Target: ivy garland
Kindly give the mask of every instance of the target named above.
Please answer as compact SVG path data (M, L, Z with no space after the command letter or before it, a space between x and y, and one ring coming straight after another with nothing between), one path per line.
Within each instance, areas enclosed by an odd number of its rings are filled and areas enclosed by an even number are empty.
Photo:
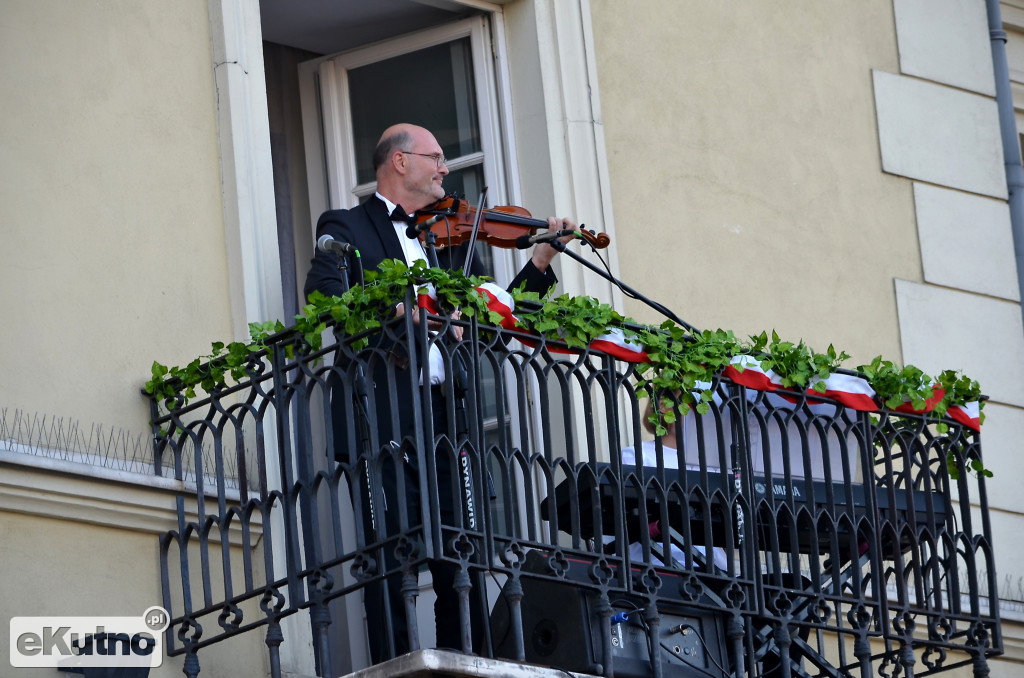
M713 378L738 355L756 355L763 369L778 373L783 389L825 391L824 380L850 356L829 346L825 353L817 353L802 342L782 341L773 330L742 341L723 329L688 332L670 320L657 327L642 326L591 297L562 295L554 298L540 298L536 293L513 292L518 323L524 330L564 343L572 348L582 348L614 327L621 330L627 340L642 345L650 360L638 365L639 388L650 388L654 392L683 394L678 413L684 416L692 405L701 414L708 412ZM487 279L416 263L411 267L398 260L383 261L378 271L366 272L366 284L329 298L316 291L296 319L294 341L284 346L290 358L298 348L321 349L321 336L330 318L350 336L380 327L380 319L390 315L410 284L419 288L433 284L443 312L459 307L464 317L480 316L486 323L498 325L503 317L487 309L487 298L476 289ZM186 401L195 397L196 386L208 392L225 385L228 377L236 381L244 378L248 361L280 339L277 335L287 329L280 321L250 324L251 342L213 343L211 354L199 357L183 367L167 367L154 361L151 379L145 383L145 392L160 400L182 398ZM869 363L856 368L875 391L881 402L890 410L909 402L915 410L921 410L939 387L946 392L928 416L943 418L950 405L982 401L979 383L950 369L933 378L911 364L901 367L878 356ZM661 432L676 419L671 406L656 424ZM937 430L944 434L948 425L936 421ZM356 350L367 342L365 338L355 341ZM979 465L976 471L991 474Z

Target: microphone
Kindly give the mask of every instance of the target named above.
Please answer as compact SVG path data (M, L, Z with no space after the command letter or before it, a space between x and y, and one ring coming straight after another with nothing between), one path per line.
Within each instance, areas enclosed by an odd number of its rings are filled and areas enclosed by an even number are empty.
M569 229L561 229L563 230L549 231L544 233L531 236L521 236L515 240L515 245L517 249L525 249L536 243L549 242L565 236L575 234L576 231Z
M334 239L329 234L324 234L318 239L317 244L318 249L325 253L329 253L334 252L340 255L347 255L357 250L351 244Z
M419 233L424 232L430 228L435 223L443 219L444 215L439 214L429 218L418 224L410 224L406 230L406 234L409 239L414 239L418 237Z

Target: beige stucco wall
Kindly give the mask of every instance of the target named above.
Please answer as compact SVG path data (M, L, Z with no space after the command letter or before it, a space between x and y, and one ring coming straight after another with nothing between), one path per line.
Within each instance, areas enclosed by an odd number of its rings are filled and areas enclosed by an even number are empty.
M55 473L13 463L10 457L0 463L0 571L4 573L0 594L4 630L13 616L137 616L153 605L162 605L158 535L177 526L173 495L166 489L153 488L148 477L111 480L65 472ZM202 676L259 676L267 673L264 633L259 630L219 643L199 653ZM29 678L55 676L54 668L11 668L8 642L0 643L0 674ZM211 585L215 596L224 594L219 543L211 547ZM150 672L151 678L182 676L183 656L165 657L162 665ZM235 593L242 587L242 555L236 535L231 554ZM253 538L252 562L257 583L263 579L260 535ZM198 555L193 554L194 603L201 606L202 596ZM260 616L254 605L246 605L247 621ZM188 520L195 520L194 502L186 502L192 507ZM173 597L180 613L180 594Z
M590 0L602 101L599 121L606 144L619 260L624 279L700 327L729 327L741 334L773 328L822 348L830 342L864 360L878 353L900 360L900 339L893 279L922 281L911 181L881 172L871 70L899 73L892 1L745 3L742 9L714 0ZM153 359L178 364L206 351L211 340L231 338L209 19L205 0L164 3L9 0L0 10L2 166L0 182L0 286L5 314L0 327L0 405L126 427L144 426L147 415L137 391ZM156 587L155 537L50 518L0 513L0 537L9 559L0 563L31 581L81 581L103 596L103 579L137 554L143 565L121 577L145 599ZM109 545L110 561L84 565L69 554L71 545L96 540ZM524 196L554 183L543 163L523 172ZM542 116L544 101L516 98L516 116ZM532 138L520 127L520 148L534 153L559 131ZM531 2L508 5L510 31L533 9ZM21 580L10 601L21 607L39 587ZM633 302L625 310L642 321L661 319ZM218 663L203 658L203 675L216 675ZM510 55L535 68L532 51ZM517 95L536 88L531 81L514 83Z
M591 5L620 264L624 279L699 328L731 328L741 336L775 328L784 338L802 338L819 350L831 343L862 361L881 353L899 359L899 338L892 278L920 279L921 273L910 183L880 172L871 69L896 70L898 59L891 1L746 3L741 11L728 3L705 1L678 3L647 0L592 0ZM644 321L661 320L639 303L629 302L626 312Z
M221 199L209 16L206 0L176 2L9 0L0 9L0 120L0 286L4 318L0 325L0 406L75 419L87 428L93 423L144 431L148 420L147 406L138 393L153 360L176 365L208 351L211 340L232 338Z
M877 354L932 370L964 369L1006 406L991 404L984 436L987 464L997 472L990 486L999 584L1012 586L1020 578L1019 502L1011 502L1020 437L1018 399L1002 387L1021 370L1018 296L1014 262L985 252L1008 233L1005 193L983 6L949 0L940 3L903 1L747 3L741 12L727 3L591 0L601 102L622 276L699 327L727 327L742 335L774 327L786 338L803 338L819 350L830 343L853 354L850 367ZM971 208L952 230L926 218L935 184L952 187ZM1007 656L992 665L993 675L1020 675L1022 630L1019 609L1003 619ZM950 295L951 284L963 309L938 298L916 307L898 301L911 290ZM965 116L965 131L993 138L943 131L967 107L984 108L985 118ZM650 322L659 318L635 301L626 304L628 314ZM998 212L990 225L980 216L983 208ZM940 107L929 101L929 95L951 99ZM982 355L992 355L993 370L979 363ZM907 342L925 339L927 350ZM879 92L879 81L897 92ZM924 106L933 119L914 112ZM993 328L1005 314L1007 327Z

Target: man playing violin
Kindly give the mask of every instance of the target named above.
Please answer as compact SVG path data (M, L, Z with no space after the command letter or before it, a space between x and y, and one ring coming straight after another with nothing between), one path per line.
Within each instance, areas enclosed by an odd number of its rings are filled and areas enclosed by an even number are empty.
M326 234L359 250L363 270L374 270L386 259L402 259L408 264L427 257L421 242L407 237L408 217L446 196L442 184L448 170L440 145L428 130L411 124L397 124L385 130L372 156L378 190L371 199L352 209L326 211L317 222L317 239ZM367 585L364 592L372 660L376 663L409 651L400 575L389 577L386 588L380 584ZM399 375L389 383L385 367L380 360L371 377L379 440L398 449L400 441L412 436L412 393L408 392L409 376ZM429 564L437 597L435 612L438 647L462 649L458 597L453 587L458 566L433 560ZM526 290L545 294L557 281L550 264L559 251L548 243L535 245L532 256L508 288L523 286ZM335 458L354 464L360 452L348 449L348 427L359 408L345 399L339 378L332 383L332 415L334 419ZM303 290L308 297L315 289L327 295L342 295L345 287L338 270L337 253L316 252ZM431 409L435 432L448 433L446 380L440 352L435 345L431 351ZM454 525L454 502L460 493L452 488L449 457L438 454L437 472L442 522ZM405 503L411 525L419 524L418 461L417 454L402 455L406 490ZM384 525L376 516L377 526L367 523L368 541L399 533L396 501L384 510ZM472 627L478 643L483 622L481 586L475 584L471 592ZM447 248L441 265L462 270L467 246ZM384 472L382 479L384 499L399 497L396 474ZM575 221L552 217L546 220L550 229L578 230ZM391 648L385 635L385 606L390 610L392 623ZM391 413L389 394L396 396L400 411ZM353 284L363 283L358 271L354 271ZM473 266L470 273L481 275L480 266ZM387 383L395 384L393 395L388 393ZM404 313L400 304L395 313ZM561 238L566 243L575 236ZM371 514L366 505L364 515Z
M348 210L329 210L319 217L316 234L318 238L326 234L359 250L364 269L373 270L383 260L392 258L405 259L407 263L426 257L420 242L405 237L405 216L414 214L444 197L443 179L449 172L440 146L428 129L408 124L397 124L385 130L374 152L373 161L378 186L375 196L361 205ZM509 286L511 290L526 282L526 290L544 293L558 281L549 266L559 251L547 242L535 245L532 257ZM317 252L304 287L307 297L314 289L329 295L342 293L342 281L338 275L335 255ZM548 217L549 228L578 230L577 224L568 218ZM453 259L445 258L444 265L460 268L466 256L465 248L454 248ZM574 236L565 236L561 242L569 242Z

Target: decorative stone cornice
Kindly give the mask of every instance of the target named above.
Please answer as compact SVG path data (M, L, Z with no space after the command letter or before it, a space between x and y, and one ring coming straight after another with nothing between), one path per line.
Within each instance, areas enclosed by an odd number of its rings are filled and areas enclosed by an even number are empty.
M195 487L176 479L106 468L93 465L0 449L0 511L85 523L158 535L177 528L176 495L186 495L186 516L189 521L197 521ZM258 534L258 525L252 529Z

